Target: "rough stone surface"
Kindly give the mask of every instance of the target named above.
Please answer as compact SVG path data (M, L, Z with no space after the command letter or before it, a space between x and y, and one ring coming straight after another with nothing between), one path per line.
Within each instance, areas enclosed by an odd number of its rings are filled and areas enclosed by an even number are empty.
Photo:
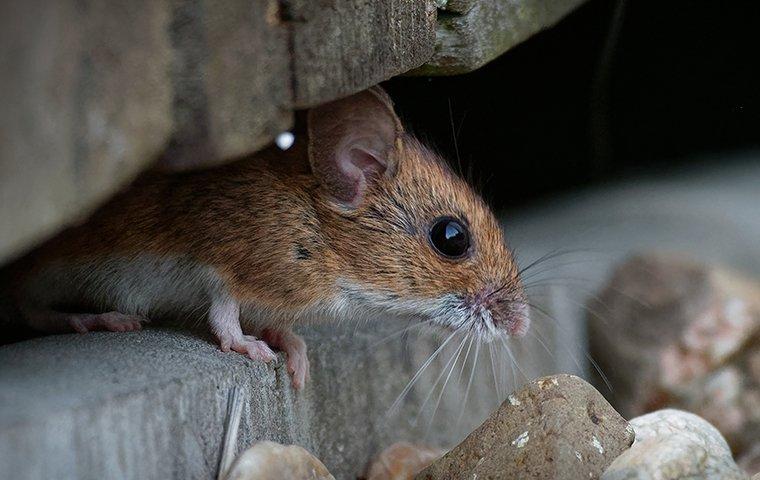
M551 1L535 0L457 0L444 3L444 8L452 12L443 11L439 14L436 35L435 54L427 64L411 73L421 75L448 75L464 73L475 70L541 30L552 26L574 9L583 3L583 0L555 0Z
M132 178L155 158L163 148L171 129L171 86L166 79L172 50L166 33L171 14L166 1L141 1L88 2L35 0L26 2L1 2L0 11L0 174L0 261L43 239L65 223L87 214L95 205Z
M487 420L455 448L417 475L416 480L460 478L519 479L528 478L598 478L608 465L633 442L633 431L626 422L593 387L577 377L569 375L557 375L536 380L510 396Z
M544 2L534 0L394 0L369 2L362 0L200 0L189 2L180 0L84 2L72 0L32 2L4 2L0 9L0 66L4 72L0 84L0 222L13 227L0 230L0 261L8 260L84 216L157 159L164 168L179 170L215 165L258 150L293 124L292 109L316 105L356 92L433 60L425 70L430 73L456 73L474 69L528 36L553 23L583 0ZM436 6L443 8L439 23Z
M335 480L321 461L305 449L296 445L285 446L272 441L263 441L257 443L240 455L224 478L224 480L281 480L285 479L304 480Z
M665 480L700 479L745 480L749 478L734 462L728 445L725 440L715 428L702 418L687 412L665 409L630 420L636 434L636 440L633 446L621 454L603 474L601 480Z
M383 450L373 461L367 471L366 480L410 480L435 460L443 456L445 451L437 448L406 442L397 442Z
M718 428L739 456L760 444L760 283L745 279L735 273L708 266L674 254L651 253L633 257L618 267L599 297L591 302L590 311L599 313L590 316L590 340L592 353L608 376L616 393L616 404L623 414L632 416L664 406L686 409L704 417Z
M303 447L320 459L337 479L356 479L383 447L397 441L426 441L432 445L453 446L486 418L505 396L496 393L488 356L484 346L468 396L464 398L474 354L470 352L468 368L460 375L461 361L445 390L441 390L442 380L436 381L461 343L448 345L429 365L397 408L390 409L408 382L440 343L429 335L388 337L406 324L385 321L354 333L354 327L341 329L328 325L303 332L309 348L312 378L303 391L294 392L281 355L274 364L257 363L241 355L221 352L211 340L191 333L149 328L141 332L48 336L0 347L0 470L15 479L66 478L88 479L115 478L129 479L214 478L220 459L229 397L234 388L243 390L244 401L235 454L264 439ZM508 363L496 367L509 370Z
M295 105L300 108L309 107L354 93L419 66L432 57L435 40L436 10L433 0L392 0L367 2L362 0L331 0L316 2L309 0L284 0L284 14L292 30L293 73Z

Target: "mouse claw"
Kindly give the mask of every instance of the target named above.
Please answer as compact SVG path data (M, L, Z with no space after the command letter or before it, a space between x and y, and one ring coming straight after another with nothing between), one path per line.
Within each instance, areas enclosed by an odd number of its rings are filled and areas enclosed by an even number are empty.
M310 365L308 359L304 351L304 355L299 355L289 356L288 360L289 368L289 373L292 375L293 387L300 390L310 378L310 371L309 373Z
M291 331L285 331L268 329L263 332L262 338L266 340L268 344L285 352L287 356L286 368L292 379L292 385L297 390L301 390L309 379L310 381L310 366L307 354L307 348L305 343L302 338Z

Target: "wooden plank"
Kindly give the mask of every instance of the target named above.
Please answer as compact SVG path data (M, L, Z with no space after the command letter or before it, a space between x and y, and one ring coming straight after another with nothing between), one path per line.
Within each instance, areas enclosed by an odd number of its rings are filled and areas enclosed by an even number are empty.
M309 107L354 93L421 65L432 57L435 40L436 10L433 0L391 0L377 1L355 0L283 0L283 16L289 23L292 33L294 103L297 108Z
M435 54L431 60L411 73L417 75L451 75L464 73L477 69L541 30L552 26L562 18L584 2L583 0L452 0L443 7L447 10L439 12ZM454 12L467 12L462 15Z
M438 0L437 5L439 9L444 10L448 12L463 14L468 12L479 0Z
M175 53L171 72L174 94L174 134L170 145L161 161L163 166L176 170L211 166L257 150L269 143L276 134L289 128L292 123L292 99L288 29L280 22L278 0L205 0L194 2L176 0L174 4L170 33Z
M163 150L171 128L171 92L166 77L171 50L165 32L169 16L167 3L149 0L94 2L33 0L26 2L0 2L0 9L0 153L0 261L9 258L82 215L130 180Z
M179 170L211 166L260 149L292 124L292 108L313 106L358 91L425 63L433 54L437 10L432 0L393 0L369 3L363 0L185 0L84 2L34 0L24 3L6 2L1 5L0 66L5 73L0 80L0 127L0 222L7 227L0 230L0 261L19 253L90 211L158 158L164 168Z

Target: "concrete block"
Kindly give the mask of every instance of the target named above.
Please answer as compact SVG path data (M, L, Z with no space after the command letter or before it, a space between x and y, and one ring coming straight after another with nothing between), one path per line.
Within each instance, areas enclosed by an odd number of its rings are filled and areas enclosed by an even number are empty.
M90 479L111 478L137 479L214 478L219 463L228 398L234 386L243 389L245 399L237 452L263 439L304 446L322 460L336 478L353 479L363 471L371 457L395 441L406 440L453 446L488 416L512 387L508 356L501 352L495 360L500 387L497 395L487 347L482 347L466 405L464 396L474 358L475 344L469 352L467 367L462 366L468 344L456 336L432 362L397 410L388 412L405 386L439 343L429 335L387 337L405 324L381 323L354 333L352 329L329 326L307 329L305 337L310 350L312 380L302 392L293 391L281 357L272 366L252 361L241 355L221 352L210 339L189 332L153 329L132 333L94 333L43 337L0 347L0 471L13 479L66 478ZM456 364L450 361L460 351ZM446 390L439 394L447 377Z

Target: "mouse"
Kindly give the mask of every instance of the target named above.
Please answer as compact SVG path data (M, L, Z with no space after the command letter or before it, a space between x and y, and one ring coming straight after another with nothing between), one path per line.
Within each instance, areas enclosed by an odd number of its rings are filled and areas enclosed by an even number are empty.
M174 322L190 326L207 326L222 351L243 354L257 361L272 362L275 349L285 352L287 369L297 390L309 380L307 345L293 328L315 322L373 321L390 316L403 316L450 331L464 331L483 338L523 336L529 326L529 308L514 255L507 246L499 222L482 198L437 154L405 130L386 91L377 86L308 110L306 135L285 151L273 146L251 156L205 170L185 172L147 171L77 226L72 226L18 262L8 280L15 317L29 327L45 333L139 330L145 322Z

